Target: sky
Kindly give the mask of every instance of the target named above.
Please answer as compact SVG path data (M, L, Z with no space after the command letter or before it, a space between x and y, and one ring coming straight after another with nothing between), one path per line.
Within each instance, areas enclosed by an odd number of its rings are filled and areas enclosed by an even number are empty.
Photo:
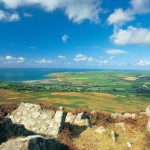
M4 67L9 68L82 68L105 69L150 69L150 0L0 0L0 68Z

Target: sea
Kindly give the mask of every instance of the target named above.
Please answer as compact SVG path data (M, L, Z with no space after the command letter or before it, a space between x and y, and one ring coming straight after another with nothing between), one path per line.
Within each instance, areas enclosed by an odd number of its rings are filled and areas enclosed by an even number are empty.
M94 71L98 71L98 69L70 69L66 68L68 69L56 68L0 68L0 81L15 81L13 82L19 81L17 82L26 81L32 81L41 80L50 79L53 77L49 77L48 74L51 73L69 72L77 72Z
M110 70L108 69L76 69L66 68L68 69L60 68L0 68L0 81L11 81L18 82L27 81L31 81L44 80L51 79L53 78L47 75L50 73L54 73L71 72L84 72L95 71L99 71ZM125 71L132 72L139 71L139 70L118 70L117 68L117 71L123 71L127 72ZM141 71L139 72L143 71L145 70L140 70ZM149 73L150 71L150 70L148 71Z

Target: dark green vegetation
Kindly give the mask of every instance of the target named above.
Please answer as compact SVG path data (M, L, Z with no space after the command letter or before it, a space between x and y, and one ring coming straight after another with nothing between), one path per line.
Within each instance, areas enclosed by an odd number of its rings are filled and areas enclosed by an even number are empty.
M0 89L8 89L18 91L23 91L38 92L47 91L54 92L58 91L56 92L63 92L78 91L78 85L76 88L76 86L66 82L61 82L50 80L52 81L48 81L45 83L39 81L31 82L26 82L28 83L22 82L0 82Z
M72 108L82 108L92 110L98 109L110 112L123 111L134 111L138 110L145 109L150 102L150 72L140 72L106 71L101 71L97 72L90 72L68 73L64 73L50 74L50 76L54 76L53 80L47 80L31 82L0 82L0 102L18 102L16 103L25 102L45 102L53 104L57 106L62 106Z

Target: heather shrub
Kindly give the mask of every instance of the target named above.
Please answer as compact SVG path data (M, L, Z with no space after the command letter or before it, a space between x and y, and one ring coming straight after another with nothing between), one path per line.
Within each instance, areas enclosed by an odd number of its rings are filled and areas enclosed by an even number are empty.
M4 116L6 116L13 111L18 108L19 105L15 103L0 103L0 112L3 113Z

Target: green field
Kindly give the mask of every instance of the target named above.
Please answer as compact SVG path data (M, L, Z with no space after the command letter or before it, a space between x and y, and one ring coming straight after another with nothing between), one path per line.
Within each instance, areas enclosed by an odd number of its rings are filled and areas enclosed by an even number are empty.
M48 74L54 77L53 80L29 83L0 82L0 102L19 102L17 103L24 102L45 102L53 104L57 106L62 106L70 108L82 108L90 110L101 110L110 112L121 111L137 111L144 110L149 103L150 105L150 72L142 72L108 71L101 71L97 72L93 72L63 73Z

